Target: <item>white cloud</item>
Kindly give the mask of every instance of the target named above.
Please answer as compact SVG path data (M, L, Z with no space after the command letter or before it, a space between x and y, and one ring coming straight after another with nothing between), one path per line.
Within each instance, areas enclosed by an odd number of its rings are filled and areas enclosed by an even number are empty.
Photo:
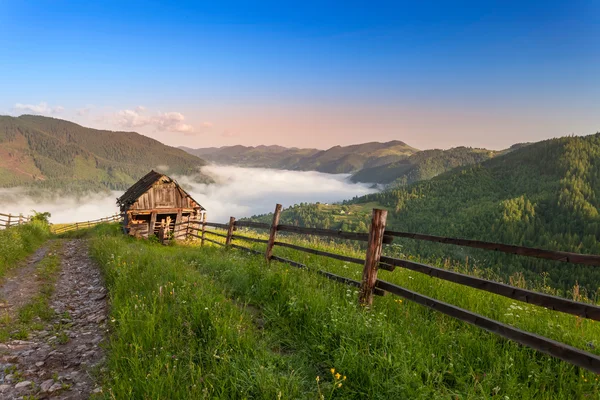
M50 106L45 102L41 102L37 105L16 103L14 107L15 111L29 113L46 115L49 114L55 114L60 113L64 111L64 107L59 105L54 107Z
M182 113L176 112L169 112L167 113L160 113L155 117L153 119L153 123L155 127L159 130L175 132L179 132L188 133L193 132L193 126L184 123L185 118Z
M185 116L178 112L170 112L162 113L160 112L154 115L145 115L146 108L142 106L138 106L133 110L128 109L119 111L115 114L116 124L123 128L138 128L146 126L151 126L160 131L190 133L194 130L192 126L185 123Z
M189 176L172 176L188 188L190 195L207 209L209 222L227 222L230 216L239 218L273 211L277 202L286 207L302 202L326 202L331 203L376 191L369 184L349 183L347 174L329 174L310 171L294 171L209 165L202 168L202 172L212 176L217 184L198 184ZM118 211L115 201L123 192L118 192L91 194L78 199L56 195L40 196L33 198L26 195L22 189L0 189L0 203L4 212L31 214L31 210L52 212L51 221L55 223L77 222L91 220L112 215Z
M94 106L85 106L87 107L83 107L76 110L78 116L87 116L91 111L93 107Z
M118 125L124 128L136 128L148 125L151 123L148 117L141 114L140 112L132 110L120 110L115 114L117 126Z
M198 184L188 177L181 176L175 177L180 184L185 184L191 196L207 209L209 220L215 222L226 222L231 215L240 218L273 211L277 202L286 207L303 202L325 202L330 203L375 192L370 184L352 183L348 180L349 174L330 174L311 171L294 171L226 166L209 165L202 168L202 172L214 178L216 184Z

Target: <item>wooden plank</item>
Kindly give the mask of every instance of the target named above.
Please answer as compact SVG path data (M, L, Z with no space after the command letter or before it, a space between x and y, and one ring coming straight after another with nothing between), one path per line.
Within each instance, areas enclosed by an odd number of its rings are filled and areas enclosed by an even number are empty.
M244 227L262 229L270 229L271 225L270 225L266 223L262 223L249 221L236 221L235 225L237 226L235 227Z
M230 244L231 247L245 251L251 252L251 253L259 255L263 255L263 253L259 251L252 249L248 248L238 245L231 243L233 244Z
M324 251L308 248L303 247L288 243L276 241L274 246L279 246L289 248L296 250L301 251L312 254L324 256L343 261L359 264L364 264L364 260L358 258L350 257Z
M510 340L557 358L600 375L600 357L560 342L521 330L452 305L434 299L406 289L388 282L377 280L376 287L397 295L420 304L447 315L479 327Z
M326 277L329 279L351 286L359 288L361 287L361 282L348 278L341 276L322 270L318 270L317 273ZM374 294L378 296L384 296L386 292L378 288L374 288Z
M177 213L173 231L174 238L178 238L181 230L182 213L181 208Z
M524 289L460 273L406 260L402 260L388 257L381 257L381 261L386 263L429 275L437 278L493 293L519 301L544 307L549 309L590 319L600 321L600 306L578 302L555 296Z
M271 225L270 229L269 236L265 253L266 262L270 262L273 254L273 249L275 241L279 223L281 213L282 209L282 205L277 203L274 211Z
M227 238L227 235L225 234L218 233L212 230L205 230L205 233L210 234L221 237L226 238Z
M271 260L274 260L289 264L295 267L304 269L308 268L306 265L298 262L281 257L275 255L271 255Z
M236 234L232 236L232 239L237 240L245 240L258 243L268 243L268 240L264 239L254 238Z
M369 237L363 271L359 301L361 305L369 307L372 306L374 289L377 279L377 273L381 255L387 215L387 210L377 209L373 209L371 223L369 231Z
M386 230L386 235L397 237L408 238L418 240L435 242L460 246L476 248L487 250L497 251L505 253L564 262L595 266L600 266L600 255L592 255L568 252L547 250L520 246L510 245L474 240L461 239L414 233L392 231Z
M205 241L216 244L222 246L224 246L224 244L220 242L207 238L204 238Z
M205 222L206 226L208 226L222 229L227 230L229 229L229 225L227 224L215 223L209 222Z
M231 245L232 238L234 227L235 221L235 217L231 216L229 222L227 230L226 241L226 243L224 243L228 246Z
M369 237L368 233L364 233L348 232L340 231L318 228L309 228L299 227L287 225L278 225L278 231L296 233L309 235L330 237L334 238L368 242L368 237ZM385 235L383 241L383 242L387 244L392 243L394 237Z
M149 227L149 235L153 235L155 231L155 228L157 216L157 212L155 211L154 210L151 214L150 222Z
M203 213L202 216L201 235L201 246L203 246L204 245L206 228L206 221L207 217L206 213Z

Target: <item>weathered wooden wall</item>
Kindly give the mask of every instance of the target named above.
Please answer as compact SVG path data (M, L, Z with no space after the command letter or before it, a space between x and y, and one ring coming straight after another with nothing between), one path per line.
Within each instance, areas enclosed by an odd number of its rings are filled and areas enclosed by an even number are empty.
M174 209L192 209L200 207L199 205L183 192L177 188L176 184L173 182L168 183L159 181L152 186L148 191L140 196L136 202L129 207L129 210L133 211L137 210Z

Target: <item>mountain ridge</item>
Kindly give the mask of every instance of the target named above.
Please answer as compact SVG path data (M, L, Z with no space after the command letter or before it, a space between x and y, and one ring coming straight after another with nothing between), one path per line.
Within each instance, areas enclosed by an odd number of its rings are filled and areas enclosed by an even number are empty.
M67 189L76 191L119 190L125 189L150 170L154 168L160 168L171 173L185 175L195 175L201 180L210 181L199 173L199 168L207 163L203 160L174 147L165 145L158 141L135 132L110 131L87 128L72 122L55 118L32 115L23 115L18 117L0 116L0 187L24 186L51 189Z

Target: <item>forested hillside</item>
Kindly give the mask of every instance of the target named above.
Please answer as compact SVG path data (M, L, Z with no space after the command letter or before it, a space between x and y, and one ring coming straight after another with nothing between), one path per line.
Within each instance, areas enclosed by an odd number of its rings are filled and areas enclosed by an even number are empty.
M298 206L284 211L283 220L287 222L339 228L343 225L356 230L368 219L367 209L378 205L389 209L388 226L398 230L491 241L575 252L600 254L600 134L583 137L570 137L548 140L523 147L481 163L445 173L433 179L351 200L338 207L320 205ZM404 252L434 257L450 255L463 261L469 255L471 266L490 267L506 280L518 272L523 272L526 280L538 280L564 291L578 283L590 293L600 288L600 270L596 268L541 261L524 261L515 256L502 256L496 253L470 251L460 248L405 240L400 242Z
M122 190L127 188L138 179L152 169L163 168L172 174L198 174L198 168L206 163L202 160L179 149L164 145L157 141L134 132L117 132L86 128L71 122L42 116L23 115L19 117L0 116L0 187L26 186L30 187L67 190L72 192L107 189Z
M395 184L404 185L432 178L442 173L461 166L475 164L489 159L500 153L495 151L484 149L476 149L464 147L459 147L446 150L441 150L437 149L420 151L407 158L394 162L378 166L361 169L350 178L354 182L369 182L384 184L397 183Z
M255 147L235 146L216 148L194 149L182 147L185 151L200 156L205 159L220 164L229 164L250 167L259 167L307 171L312 170L328 173L351 173L366 167L373 167L404 159L418 151L401 141L392 141L383 143L373 142L347 146L335 146L327 150L288 148L277 146L259 146Z

